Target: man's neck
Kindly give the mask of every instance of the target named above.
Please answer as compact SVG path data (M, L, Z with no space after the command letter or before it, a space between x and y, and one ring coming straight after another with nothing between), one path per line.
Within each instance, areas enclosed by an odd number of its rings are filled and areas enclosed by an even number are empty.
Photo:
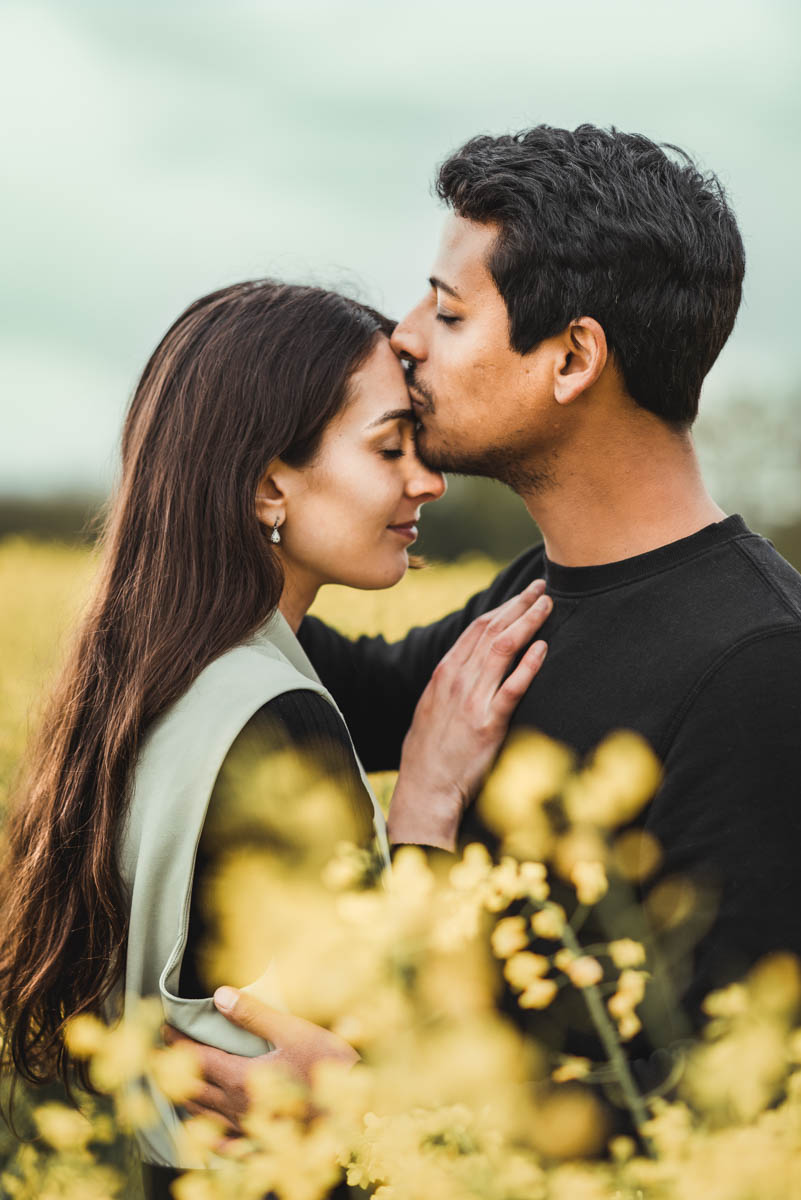
M667 545L724 519L726 514L707 493L689 434L679 434L655 419L647 419L634 429L623 429L619 436L604 437L604 444L563 448L555 458L552 484L523 497L529 512L543 533L546 552L551 561L567 566L587 566L619 561Z

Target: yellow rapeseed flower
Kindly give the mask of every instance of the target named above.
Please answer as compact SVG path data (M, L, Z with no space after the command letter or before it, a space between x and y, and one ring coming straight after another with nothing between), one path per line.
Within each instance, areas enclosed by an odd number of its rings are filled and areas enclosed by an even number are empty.
M721 1018L729 1018L741 1015L748 1011L749 1003L749 996L746 987L741 983L734 983L722 989L709 993L704 1000L702 1006L705 1013L710 1016Z
M514 987L521 990L531 985L535 980L544 976L550 968L550 962L546 956L526 951L512 954L505 964L504 975L509 983Z
M62 1152L83 1151L93 1136L92 1124L82 1113L57 1102L51 1102L39 1106L34 1111L33 1115L40 1134L54 1150Z
M587 1058L575 1056L568 1056L562 1062L552 1073L551 1077L554 1082L568 1082L578 1080L586 1077L592 1066L591 1061Z
M508 958L526 947L529 941L529 935L525 919L521 916L513 916L505 918L498 922L491 935L491 943L493 951L498 958Z
M599 745L587 767L569 780L564 790L565 806L570 820L577 824L588 824L610 829L625 824L634 817L653 795L661 779L661 765L647 742L637 734L627 731L620 731L609 736Z
M449 880L454 889L467 891L478 887L488 876L492 868L492 860L485 846L480 843L472 843L465 847L460 861L451 868L449 875Z
M618 1032L621 1040L626 1041L630 1040L640 1032L642 1024L638 1016L632 1011L628 1011L617 1021Z
M604 865L601 861L580 861L575 863L570 873L569 877L576 890L578 900L581 904L589 906L598 902L606 893L609 885Z
M148 1072L161 1092L175 1104L183 1104L199 1092L202 1082L198 1055L191 1046L185 1043L179 1043L172 1046L154 1050L149 1057Z
M638 966L644 962L646 957L645 950L642 944L630 938L622 938L611 942L608 947L609 953L614 965L620 969Z
M518 1004L523 1008L545 1009L557 995L558 987L555 981L551 979L533 979L518 998Z
M553 842L553 830L544 806L545 801L559 793L573 763L573 755L566 747L541 734L528 732L511 736L486 782L478 802L479 810L488 827L502 837L505 850L519 858L537 860L547 858Z
M546 939L555 940L561 937L566 924L566 915L564 910L560 905L550 902L547 906L534 913L531 918L531 926L536 935Z
M65 1030L65 1043L71 1055L76 1059L86 1059L97 1053L104 1045L109 1032L108 1027L98 1018L92 1014L84 1013L71 1018L67 1023Z
M591 955L580 955L565 965L564 970L573 985L579 988L586 988L597 984L603 979L603 969L599 961Z
M541 903L548 899L550 893L550 889L547 879L547 867L541 862L526 861L521 863L519 867L519 875L524 894L533 900Z

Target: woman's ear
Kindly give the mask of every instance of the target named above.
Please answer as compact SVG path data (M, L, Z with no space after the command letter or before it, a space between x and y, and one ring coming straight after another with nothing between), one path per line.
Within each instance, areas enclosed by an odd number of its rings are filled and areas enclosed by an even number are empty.
M567 404L589 389L599 378L607 363L608 351L605 333L601 325L594 318L582 317L570 323L563 335L563 354L556 373L554 385L554 397L559 404Z
M280 527L286 519L287 496L286 479L286 467L281 459L275 459L269 465L260 479L255 498L257 519L271 530Z

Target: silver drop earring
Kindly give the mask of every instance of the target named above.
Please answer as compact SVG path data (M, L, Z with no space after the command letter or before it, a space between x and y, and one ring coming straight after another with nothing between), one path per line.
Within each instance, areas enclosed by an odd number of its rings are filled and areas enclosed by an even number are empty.
M270 536L270 541L275 544L281 543L281 536L278 528L279 522L278 518L276 518L274 524L272 532Z

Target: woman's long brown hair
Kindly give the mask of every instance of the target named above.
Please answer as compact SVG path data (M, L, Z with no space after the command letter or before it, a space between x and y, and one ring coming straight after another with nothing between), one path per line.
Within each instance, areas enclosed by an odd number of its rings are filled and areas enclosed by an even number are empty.
M107 520L94 595L49 704L8 822L0 895L0 1007L4 1034L2 1060L30 1082L43 1083L58 1075L88 1085L85 1070L70 1063L64 1044L64 1024L75 1014L100 1011L124 971L128 905L117 862L118 833L126 811L132 772L144 732L217 656L249 637L276 608L283 583L279 563L255 511L256 490L267 466L276 456L297 467L312 460L325 428L346 401L349 376L366 360L378 336L393 326L373 310L321 289L257 281L224 288L193 303L169 330L147 364L130 406L123 431L121 480Z

